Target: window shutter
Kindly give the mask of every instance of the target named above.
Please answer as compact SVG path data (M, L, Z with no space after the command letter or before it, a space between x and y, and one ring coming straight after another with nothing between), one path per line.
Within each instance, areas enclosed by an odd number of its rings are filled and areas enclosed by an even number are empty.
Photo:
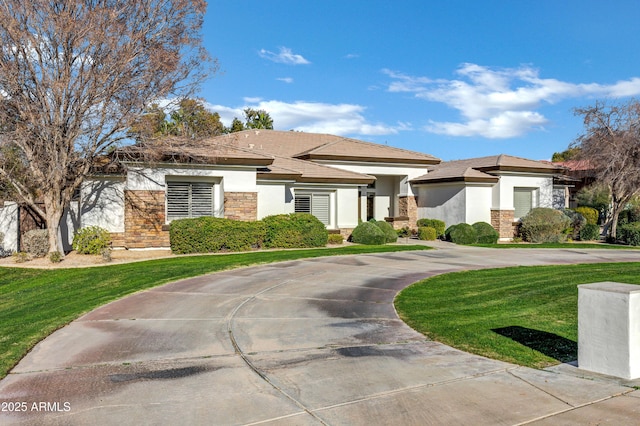
M189 182L167 182L167 217L168 221L175 219L189 217Z
M324 225L329 225L329 194L313 194L312 201L312 214L318 218Z
M191 183L191 212L190 217L213 216L213 184L209 183Z
M311 213L311 196L307 195L296 195L295 200L295 212L298 213Z
M530 188L514 188L514 210L515 208L514 217L519 218L523 217L532 209L533 205L533 198L532 200L533 190Z

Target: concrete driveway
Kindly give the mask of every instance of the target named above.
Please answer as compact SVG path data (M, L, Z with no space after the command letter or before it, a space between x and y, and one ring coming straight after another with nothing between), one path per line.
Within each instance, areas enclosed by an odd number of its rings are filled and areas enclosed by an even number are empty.
M631 424L640 420L640 392L614 379L588 374L568 364L540 371L474 356L424 338L398 319L392 301L399 290L420 279L449 271L506 266L621 261L640 261L639 251L601 250L484 249L440 244L438 250L311 259L233 270L176 282L130 296L95 310L46 338L0 383L0 423L80 425L94 424L109 425L225 425L229 424L328 425L575 424Z

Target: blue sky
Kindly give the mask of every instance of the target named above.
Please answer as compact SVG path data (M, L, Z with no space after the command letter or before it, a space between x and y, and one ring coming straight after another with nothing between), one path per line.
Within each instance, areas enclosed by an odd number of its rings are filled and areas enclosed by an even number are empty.
M228 126L234 116L242 119L242 110L247 107L267 110L273 119L275 129L336 134L431 154L444 160L466 158L504 153L535 159L549 159L554 151L563 151L582 130L581 119L573 114L573 108L591 105L597 100L617 101L640 96L640 59L637 44L640 39L640 1L550 0L526 1L504 0L467 1L277 0L267 1L228 0L210 1L203 29L205 44L211 55L217 58L222 70L204 84L199 94Z

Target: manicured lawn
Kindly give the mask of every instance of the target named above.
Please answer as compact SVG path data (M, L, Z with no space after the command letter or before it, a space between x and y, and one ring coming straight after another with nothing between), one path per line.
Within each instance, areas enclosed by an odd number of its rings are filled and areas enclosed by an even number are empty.
M417 250L429 249L420 245L402 245L362 246L354 245L339 248L254 252L223 255L190 256L92 268L74 268L50 270L15 268L0 268L0 378L4 377L8 372L38 341L83 314L99 306L134 292L183 278L249 265L325 256Z
M519 267L453 273L434 277L408 287L399 294L395 302L400 317L412 327L432 339L469 352L522 365L538 368L577 359L577 285L605 281L615 281L640 285L640 263L615 263L607 264Z

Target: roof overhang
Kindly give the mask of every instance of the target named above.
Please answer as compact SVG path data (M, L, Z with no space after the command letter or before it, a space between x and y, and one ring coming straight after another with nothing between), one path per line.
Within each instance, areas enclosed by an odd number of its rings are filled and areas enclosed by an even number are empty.
M355 156L345 155L326 155L311 153L306 153L293 157L303 160L337 161L344 161L353 162L355 161L369 163L394 163L412 165L433 165L441 163L439 159L422 159L418 158L414 159L406 158L400 159L384 157Z

